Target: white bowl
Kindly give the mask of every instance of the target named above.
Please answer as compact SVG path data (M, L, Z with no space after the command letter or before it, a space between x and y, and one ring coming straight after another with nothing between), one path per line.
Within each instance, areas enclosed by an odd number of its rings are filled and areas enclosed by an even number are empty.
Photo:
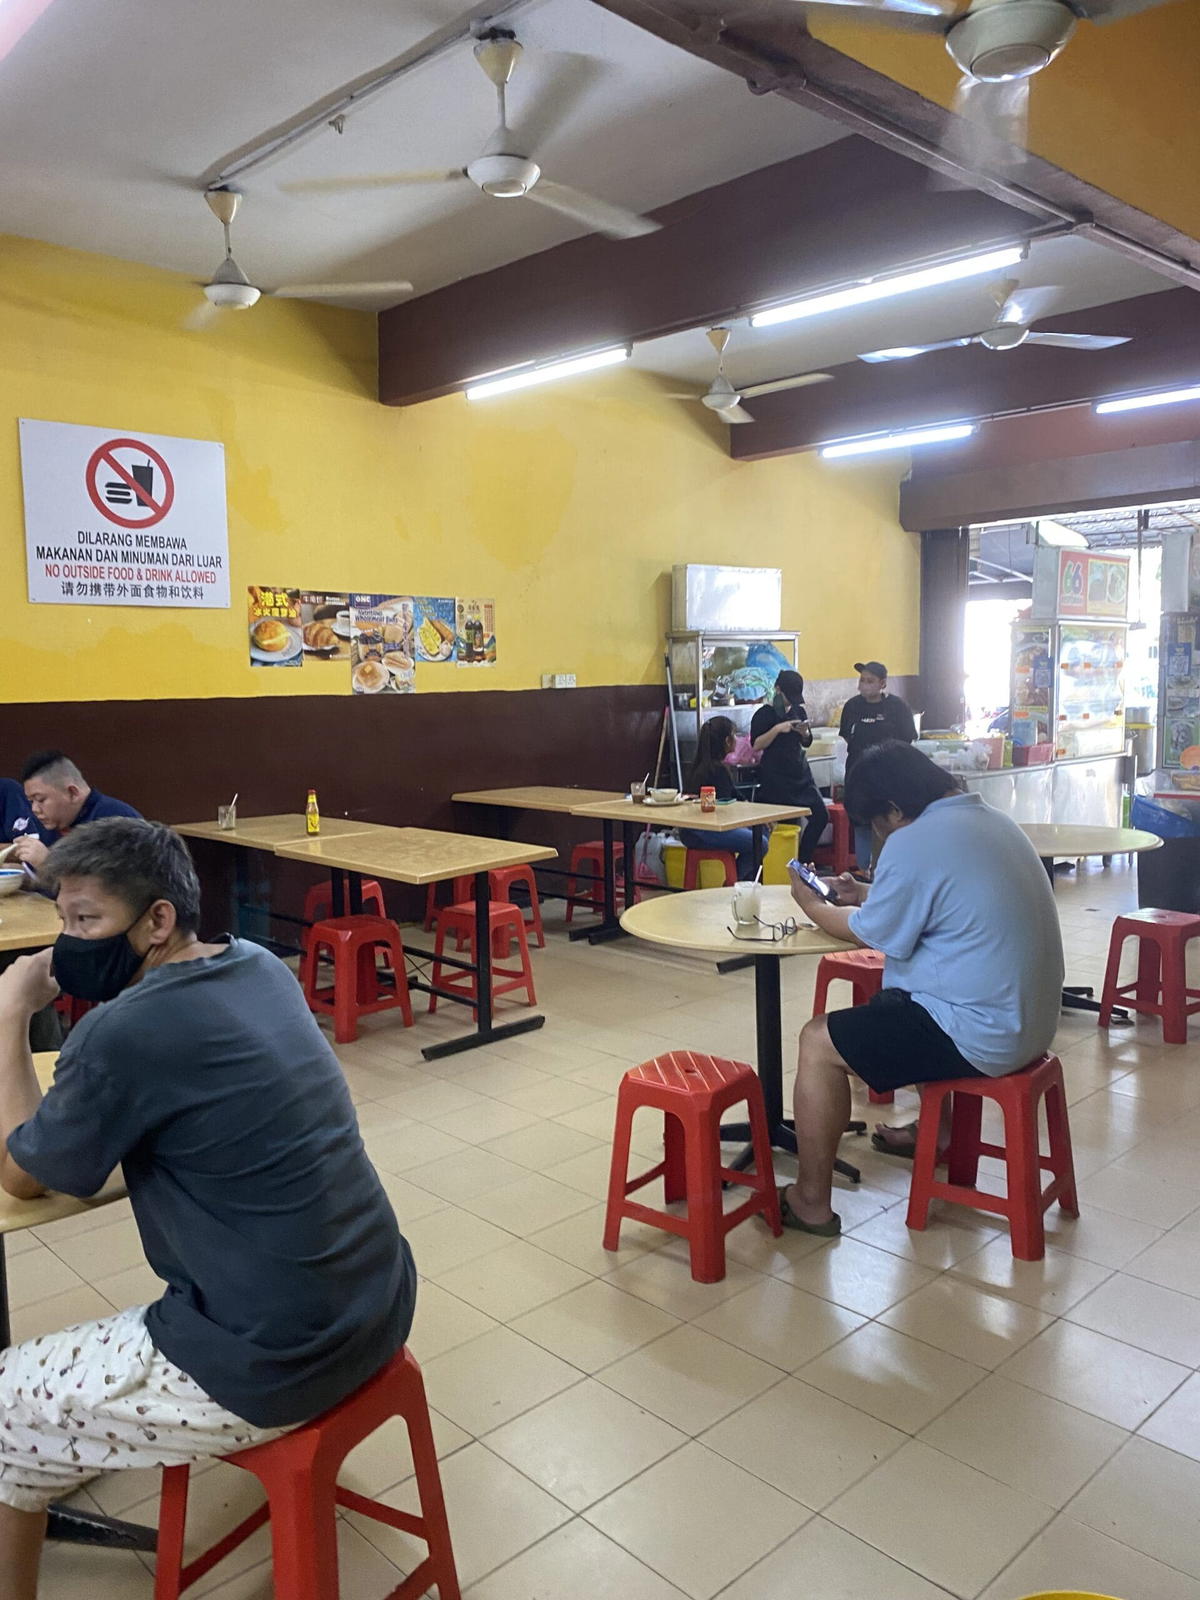
M0 868L0 898L17 892L21 887L26 875L23 869Z
M649 793L651 799L660 804L672 803L678 800L680 792L677 788L650 788Z

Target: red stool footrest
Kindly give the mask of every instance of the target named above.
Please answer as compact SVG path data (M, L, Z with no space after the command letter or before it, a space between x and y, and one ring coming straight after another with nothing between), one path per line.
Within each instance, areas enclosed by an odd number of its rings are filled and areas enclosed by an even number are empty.
M617 1250L622 1219L643 1221L689 1240L692 1278L699 1282L718 1282L725 1276L725 1237L730 1229L754 1214L763 1214L777 1237L782 1231L762 1090L754 1070L746 1064L681 1050L654 1058L627 1072L619 1088L603 1248ZM631 1179L628 1170L633 1113L642 1105L664 1112L664 1160ZM742 1101L747 1103L756 1170L742 1173L720 1165L720 1125L723 1112ZM665 1203L687 1200L687 1213L680 1218L627 1197L662 1176ZM722 1210L722 1184L743 1186L751 1191L748 1199L731 1211Z
M1038 1260L1044 1256L1044 1213L1056 1199L1066 1214L1079 1215L1062 1066L1057 1055L1046 1054L1022 1070L1000 1077L951 1080L924 1084L907 1218L908 1228L924 1231L931 1200L939 1199L1002 1216L1009 1220L1013 1255L1020 1260ZM1005 1161L1007 1193L1001 1197L977 1188L978 1162L985 1154ZM984 1098L996 1101L1004 1113L1005 1145L985 1144L980 1134ZM952 1128L945 1180L937 1177L939 1124L945 1096L952 1095ZM1044 1099L1049 1140L1049 1156L1040 1155L1037 1110ZM1041 1172L1050 1171L1053 1180L1043 1188Z
M505 952L498 961L494 955L491 970L491 999L518 989L525 989L529 1006L537 1005L524 920L518 907L508 902L493 901L489 903L488 918L492 952L501 949ZM434 987L463 992L473 1001L478 999L477 973L460 969L445 969L441 959L447 935L454 934L460 949L466 946L472 960L478 961L475 949L476 907L471 903L442 908L437 914L434 963L431 981ZM510 950L512 942L516 943L520 966L506 966L502 964ZM429 999L429 1012L436 1012L439 996L434 992Z

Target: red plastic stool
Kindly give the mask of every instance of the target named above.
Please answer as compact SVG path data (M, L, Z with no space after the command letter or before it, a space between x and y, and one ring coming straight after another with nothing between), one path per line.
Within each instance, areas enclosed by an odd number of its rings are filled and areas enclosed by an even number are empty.
M313 924L332 915L333 907L332 885L325 882L314 885L307 891L304 907L304 921L308 924ZM372 879L363 879L361 886L361 894L364 913L386 918L387 913L382 890L378 882Z
M700 863L711 861L722 865L724 872L724 884L731 887L737 880L736 859L731 852L713 849L696 849L688 848L685 855L684 890L691 890L697 888Z
M516 884L524 885L529 897L529 916L524 919L526 928L532 931L538 947L545 948L545 939L535 874L528 864L489 871L489 887L491 900L499 902L512 902L511 888ZM507 957L508 949L504 948L502 959Z
M591 910L598 914L603 912L604 894L603 874L604 868L604 847L602 841L592 840L575 846L571 853L566 890L567 907L565 921L570 924L577 901L590 902ZM577 878L585 868L593 868L594 874L583 895L579 895ZM624 848L622 843L614 843L614 867L619 875L623 860Z
M830 843L819 846L815 854L816 863L839 874L849 871L855 863L852 833L849 817L842 802L826 802L829 823L832 829L832 838Z
M880 952L864 949L829 954L822 957L818 966L813 1012L814 1016L826 1014L828 990L831 982L837 980L848 981L852 986L852 1005L857 1006L866 1003L881 990L885 958ZM870 1104L890 1104L894 1102L894 1094L890 1091L881 1093L868 1089L868 1099Z
M360 1016L399 1007L406 1027L413 1024L402 943L396 923L367 914L321 920L313 925L300 967L300 979L309 1008L315 1013L333 1015L335 1041L346 1044L357 1038L357 1023ZM319 985L318 977L323 953L333 964L333 980L331 985ZM382 972L376 966L376 952L383 950L385 962Z
M1187 1018L1200 1010L1200 990L1187 988L1186 949L1187 941L1200 935L1200 915L1149 908L1116 917L1113 925L1099 1017L1100 1027L1110 1026L1114 1004L1162 1019L1164 1043L1181 1044L1187 1042ZM1133 983L1122 986L1118 983L1121 958L1126 938L1137 937L1139 944L1137 977Z
M451 879L452 890L450 904L455 905L468 902L473 899L474 883L472 876ZM433 930L438 910L437 891L439 884L435 882L427 886L424 931L428 932Z
M184 1548L189 1466L167 1467L162 1473L154 1600L175 1600L267 1521L272 1526L273 1592L277 1600L339 1600L336 1516L339 1505L422 1539L429 1549L425 1559L387 1600L415 1600L436 1585L441 1600L461 1600L434 1441L421 1372L406 1348L357 1391L320 1417L276 1439L221 1458L259 1478L268 1501L201 1556L185 1564ZM407 1423L421 1514L404 1512L337 1485L337 1472L351 1450L396 1415Z
M921 1106L907 1220L909 1229L925 1230L930 1200L937 1198L1004 1216L1009 1220L1013 1256L1022 1260L1038 1260L1044 1256L1044 1212L1056 1200L1067 1215L1078 1216L1078 1203L1062 1068L1058 1056L1048 1053L1020 1071L1003 1076L952 1080L922 1084ZM976 1189L979 1159L983 1154L1005 1160L1007 1195L999 1196ZM953 1094L951 1136L946 1180L937 1179L939 1116L946 1094ZM995 1100L1004 1112L1004 1145L981 1142L982 1100ZM1050 1154L1042 1157L1039 1149L1038 1108L1044 1097ZM1052 1182L1042 1189L1041 1171L1052 1172Z
M619 1089L603 1248L617 1250L622 1219L644 1221L688 1239L693 1280L706 1283L719 1281L725 1277L725 1234L750 1215L762 1214L777 1237L782 1231L762 1089L754 1070L746 1064L686 1051L674 1051L650 1060L626 1072ZM664 1161L636 1178L627 1178L633 1113L642 1105L664 1111ZM747 1102L756 1170L747 1174L722 1167L720 1157L721 1115L732 1105ZM625 1198L662 1175L665 1203L687 1200L687 1216L677 1217ZM750 1198L734 1209L723 1212L722 1183L750 1188Z
M66 1024L68 1030L72 1027L98 1003L62 993L53 1003L55 1011Z
M515 940L521 963L519 967L507 967L498 963L494 954L491 971L493 1002L498 996L517 989L525 989L529 1006L537 1005L524 921L519 908L508 902L489 902L489 927L493 954L500 945L507 953ZM432 984L447 989L464 991L473 1001L477 999L476 972L453 968L444 976L441 959L447 934L455 934L459 948L466 947L475 961L475 903L471 902L444 908L438 912ZM438 994L430 994L429 1012L437 1011Z

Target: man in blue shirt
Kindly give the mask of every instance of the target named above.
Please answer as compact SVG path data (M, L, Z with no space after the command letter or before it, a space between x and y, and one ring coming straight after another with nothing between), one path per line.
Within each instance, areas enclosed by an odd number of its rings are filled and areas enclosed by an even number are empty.
M227 938L199 941L200 889L185 844L162 824L117 817L76 830L51 850L43 877L56 896L64 930L53 949L21 960L0 977L0 1188L23 1200L49 1189L89 1197L120 1163L147 1261L167 1286L158 1300L5 1349L0 1360L0 1592L6 1600L33 1600L46 1505L105 1471L158 1467L225 1455L308 1421L362 1385L402 1347L411 1325L417 1284L412 1257L362 1143L343 1072L286 965L257 945ZM61 989L98 1004L71 1032L43 1098L26 1040L29 1015Z
M21 775L26 799L38 826L38 836L26 836L13 853L13 858L37 870L45 861L49 847L70 830L82 824L110 817L140 818L140 813L124 802L102 794L87 783L76 764L61 751L50 750L37 753L27 761Z
M2 778L0 782L0 844L16 841L26 837L40 837L40 830L21 784L12 779Z
M791 888L797 904L821 930L886 955L883 989L870 1004L815 1018L802 1029L794 1099L799 1170L797 1182L780 1190L785 1224L821 1236L836 1236L841 1224L830 1204L833 1163L839 1139L850 1117L850 1074L879 1093L914 1084L981 1075L1002 1076L1025 1067L1051 1046L1058 1024L1064 968L1061 937L1053 893L1041 861L1019 827L908 744L890 740L864 752L847 780L847 809L869 821L886 841L872 887L838 879L839 905L832 906L796 877Z

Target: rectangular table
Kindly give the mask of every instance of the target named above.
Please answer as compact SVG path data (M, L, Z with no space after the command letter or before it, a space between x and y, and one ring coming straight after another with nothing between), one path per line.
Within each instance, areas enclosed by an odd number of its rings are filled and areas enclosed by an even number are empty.
M47 946L54 943L62 929L55 902L42 895L26 891L20 891L15 894L0 898L0 951L30 950Z
M739 801L721 804L714 812L701 812L699 801L685 801L667 806L636 803L626 797L578 805L571 810L573 816L596 819L602 822L604 850L604 912L601 924L591 929L572 930L571 939L586 938L593 944L622 935L616 894L614 833L616 823L622 827L624 907L634 904L634 855L637 832L649 825L659 824L716 833L744 827L751 828L756 862L762 864L768 825L810 816L808 807L776 806Z
M540 1028L545 1022L540 1014L495 1026L492 1019L489 871L557 858L557 852L549 847L419 828L374 828L370 833L324 838L312 838L277 845L273 853L282 858L318 864L362 878L362 874L418 886L466 876L474 877L475 929L475 963L468 963L445 956L446 963L475 969L476 977L476 1031L464 1038L423 1048L422 1055L430 1060ZM462 1003L472 1003L459 993L411 979L410 986ZM433 952L413 951L430 959Z

